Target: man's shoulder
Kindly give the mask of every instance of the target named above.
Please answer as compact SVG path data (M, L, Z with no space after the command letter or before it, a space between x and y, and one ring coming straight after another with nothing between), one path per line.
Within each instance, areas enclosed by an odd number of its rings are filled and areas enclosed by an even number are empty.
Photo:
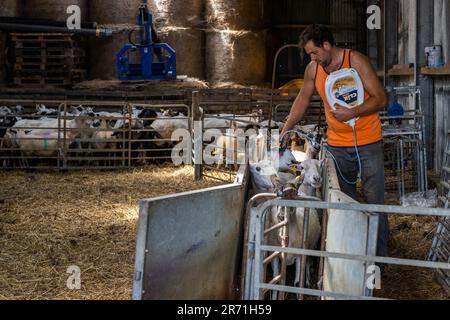
M315 80L317 72L318 67L318 63L315 61L311 61L307 66L305 72L305 78L307 77L312 80Z
M362 53L358 51L354 50L350 50L350 60L352 65L355 64L361 64L368 63L369 61L368 57Z

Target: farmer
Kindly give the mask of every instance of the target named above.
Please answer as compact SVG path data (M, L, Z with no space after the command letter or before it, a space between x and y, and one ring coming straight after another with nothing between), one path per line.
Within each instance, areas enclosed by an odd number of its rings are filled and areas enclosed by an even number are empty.
M381 124L379 113L388 103L387 97L374 69L366 56L358 52L335 46L333 34L323 25L309 25L301 35L299 40L301 45L312 60L306 68L304 79L304 85L293 105L290 114L281 134L282 137L302 119L310 103L311 98L316 90L324 101L326 119L328 126L328 150L340 171L339 180L341 190L355 200L357 196L356 182L359 172L361 176L362 189L366 202L370 204L384 204L385 198L383 142ZM363 104L351 109L336 105L332 109L327 100L325 86L328 75L336 70L354 68L358 73L362 81L365 91L365 100ZM377 256L387 256L388 250L389 228L388 220L385 214L380 214L379 229L379 238L377 246ZM344 122L358 118L354 133L352 127ZM361 162L361 171L359 165L358 154Z

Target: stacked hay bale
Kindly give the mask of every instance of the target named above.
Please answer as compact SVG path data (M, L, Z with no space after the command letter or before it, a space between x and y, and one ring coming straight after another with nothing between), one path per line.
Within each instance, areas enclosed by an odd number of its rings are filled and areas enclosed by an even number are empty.
M21 16L23 7L22 8L23 3L19 0L2 0L0 3L0 16L7 17L16 17ZM7 57L7 32L0 32L0 85L4 85L6 83L7 69Z
M89 66L90 78L108 80L117 79L116 55L123 46L129 42L129 35L130 31L137 28L137 18L139 10L139 6L142 1L138 0L116 1L104 0L89 1L90 21L96 22L101 25L114 29L114 33L113 37L107 38L94 38L89 40L88 48L89 56Z
M217 85L224 82L228 82L247 85L258 84L265 82L266 68L266 49L265 44L266 32L261 30L265 27L264 18L264 0L250 0L246 1L234 0L206 0L206 13L208 29L206 36L206 64L207 68L206 73L208 81Z
M201 30L203 5L202 0L186 0L182 1L176 0L150 0L149 5L161 41L168 44L176 51L177 57L177 74L202 79L204 79L204 31Z

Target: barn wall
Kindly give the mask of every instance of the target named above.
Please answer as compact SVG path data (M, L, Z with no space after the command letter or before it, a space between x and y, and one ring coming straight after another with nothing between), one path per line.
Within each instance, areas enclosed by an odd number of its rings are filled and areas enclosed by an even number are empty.
M68 15L66 11L70 5L77 5L81 8L82 20L87 19L87 0L25 0L24 5L24 13L26 17L42 18L47 19L54 19L60 21L66 21Z
M0 16L9 17L19 16L22 14L23 8L23 0L2 0L0 3Z
M434 163L436 172L439 172L442 165L443 152L444 152L445 139L450 128L450 75L434 78L435 121L435 159ZM445 64L450 64L450 4L448 0L434 0L434 44L443 46L443 59Z
M415 35L417 22L416 15L416 0L399 0L399 10L398 33L398 64L405 64L414 63L416 60L416 42Z
M333 31L338 45L367 53L366 37L367 37L365 16L366 17L366 0L343 1L331 0L299 1L295 0L271 0L267 2L268 11L271 15L271 27L268 32L267 51L267 64L268 74L267 79L270 81L273 67L273 61L276 51L282 46L286 44L297 44L300 33L309 25L315 23L325 24ZM308 56L301 56L299 50L291 49L281 54L277 68L277 87L295 78L301 78L309 61Z
M434 96L435 100L435 139L434 143L435 147L435 171L438 172L442 166L443 153L444 153L445 140L447 133L450 129L450 77L435 80L435 92Z
M23 9L23 0L2 0L0 3L0 16L8 17L21 16ZM7 69L7 32L0 32L0 85L4 85L7 80L7 73L9 72Z
M434 44L441 45L443 49L443 53L444 63L450 63L450 4L448 0L434 0Z

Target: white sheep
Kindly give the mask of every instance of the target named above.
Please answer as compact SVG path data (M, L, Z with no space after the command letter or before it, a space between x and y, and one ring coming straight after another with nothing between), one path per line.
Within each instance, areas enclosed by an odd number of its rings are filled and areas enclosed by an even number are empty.
M271 226L280 223L280 217L286 218L288 214L288 232L289 238L288 247L293 248L302 248L304 228L305 208L294 208L278 207L271 210L270 222ZM297 193L298 196L315 197L317 190L321 188L322 184L321 170L323 162L316 160L310 159L301 163L298 168L301 172L301 178L302 182ZM308 232L304 249L315 249L320 238L321 230L319 215L316 209L309 209L309 215ZM301 257L287 253L286 260L286 265L289 266L295 264L295 275L294 286L298 287L300 283ZM267 239L270 245L279 246L281 243L282 231L280 228L277 237L272 234ZM306 258L306 285L310 287L311 277L310 270L311 262L311 258ZM279 258L272 260L272 268L275 277L280 273ZM276 292L273 292L273 298L276 298Z
M288 232L289 240L287 246L291 248L301 248L303 241L304 220L305 214L305 208L297 208L275 207L271 209L266 221L266 229L279 223L286 218L288 219ZM270 161L264 161L254 165L250 165L253 186L257 193L270 192L275 192L274 175L278 177L278 184L282 185L295 184L295 175L291 174L284 174L277 172ZM298 188L297 195L300 197L304 196L315 197L317 191L322 185L321 171L323 162L317 160L309 159L296 166L301 173L300 178L301 184ZM309 214L308 233L305 245L305 249L315 249L320 238L321 230L319 215L315 209L309 209ZM295 278L294 285L299 287L300 281L301 257L290 254L286 255L286 265L289 266L295 264ZM282 228L268 234L266 240L268 245L277 246L281 246L282 234ZM274 277L280 274L280 260L277 258L271 261ZM310 271L311 259L306 258L306 285L310 287ZM272 298L276 300L277 292L273 292Z

